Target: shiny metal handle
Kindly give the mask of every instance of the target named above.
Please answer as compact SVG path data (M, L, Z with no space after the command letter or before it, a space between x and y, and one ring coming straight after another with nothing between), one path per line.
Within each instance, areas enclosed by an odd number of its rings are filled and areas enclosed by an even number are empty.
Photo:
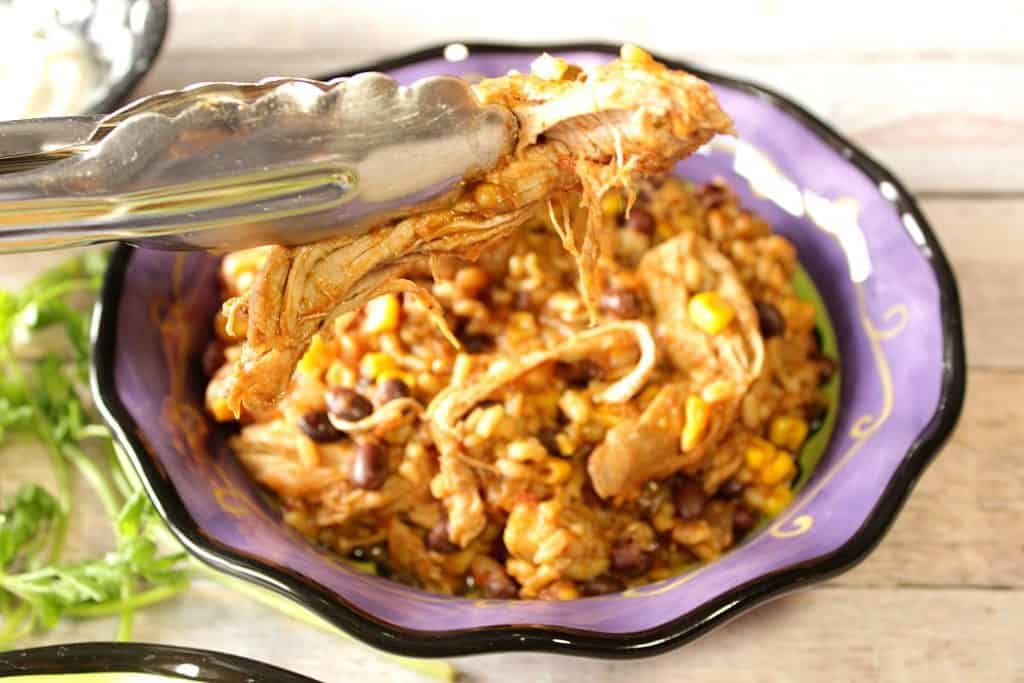
M84 117L40 118L0 122L0 174L24 171L67 157L86 146L96 130L101 119L97 117Z
M480 105L466 83L451 77L433 77L403 88L384 74L369 73L328 83L296 79L273 79L252 84L203 84L146 98L98 121L85 143L72 139L74 155L31 171L0 175L0 251L36 250L117 240L173 249L230 249L269 243L297 244L320 239L343 230L361 230L409 206L427 203L445 195L468 175L493 167L514 145L516 118L504 107Z

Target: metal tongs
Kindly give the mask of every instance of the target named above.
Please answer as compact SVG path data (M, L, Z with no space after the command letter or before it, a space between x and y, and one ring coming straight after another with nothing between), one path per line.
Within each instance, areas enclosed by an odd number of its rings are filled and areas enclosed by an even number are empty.
M275 78L253 83L207 83L145 97L105 117L40 119L0 123L0 252L40 250L116 241L174 250L228 250L267 244L299 244L369 227L404 209L444 197L467 177L491 168L515 145L516 117L504 106L481 106L466 82L452 77L430 77L405 87L381 73L368 73L329 82Z

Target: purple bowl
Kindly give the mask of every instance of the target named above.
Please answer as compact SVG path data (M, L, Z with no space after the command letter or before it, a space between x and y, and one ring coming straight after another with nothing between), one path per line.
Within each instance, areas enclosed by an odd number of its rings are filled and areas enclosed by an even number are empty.
M778 518L721 560L667 580L618 594L566 602L472 600L434 595L361 573L309 543L284 524L224 445L223 433L202 412L203 381L197 358L207 339L218 300L215 287L216 257L118 248L107 275L95 329L94 391L105 417L129 454L160 514L189 551L216 568L280 592L375 647L410 656L445 656L516 650L552 651L574 655L632 657L657 654L689 641L757 604L847 570L878 544L921 473L953 429L964 399L965 367L961 317L955 280L937 241L911 196L892 175L800 106L765 88L662 58L711 82L744 141L722 139L681 165L682 174L699 181L722 175L736 188L744 205L758 212L798 247L801 260L826 302L838 336L844 376L835 432L825 455L805 487ZM590 66L610 59L617 49L607 45L515 46L469 45L467 59L448 62L441 46L358 70L388 71L403 82L436 73L500 75L512 68L524 70L542 49ZM169 326L180 333L168 341L160 332Z

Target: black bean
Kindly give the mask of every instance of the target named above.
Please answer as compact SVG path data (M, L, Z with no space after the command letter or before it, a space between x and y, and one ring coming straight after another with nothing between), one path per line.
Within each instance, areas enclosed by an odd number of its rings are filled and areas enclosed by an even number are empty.
M653 557L650 553L646 552L637 544L631 541L617 543L613 548L611 555L611 568L618 573L628 576L639 576L648 572L653 564Z
M653 235L655 228L655 220L652 214L648 211L642 208L634 206L630 211L629 217L626 224L626 227L641 234L648 235Z
M338 441L344 438L345 434L337 429L331 424L326 411L312 411L302 416L298 421L298 425L302 432L306 434L312 440L318 442L331 442Z
M677 485L675 493L675 501L678 514L683 520L693 520L698 518L702 513L707 502L707 496L700 484L693 479L685 478Z
M829 406L826 402L816 402L808 405L805 410L805 417L808 423L809 431L810 434L815 433L821 429L828 414Z
M201 361L204 374L208 377L212 377L216 372L226 362L225 353L225 345L220 339L214 338L205 348Z
M838 364L832 359L823 356L817 359L819 364L819 385L823 386L829 383L838 371Z
M729 196L729 191L726 186L716 182L711 182L701 187L696 193L699 200L706 210L711 210L725 203Z
M570 386L574 388L585 388L592 380L597 379L603 374L603 369L591 360L584 360L574 363L558 361L555 366L555 372L556 376L562 379Z
M492 546L491 555L496 561L502 564L507 560L509 554L502 535L499 534Z
M517 597L519 589L514 580L510 577L505 572L491 574L488 580L479 585L485 597L492 599L513 599Z
M378 443L366 441L356 445L350 469L350 480L356 487L366 490L377 490L384 484L388 476L388 460L386 452Z
M604 504L603 500L596 491L591 480L588 476L584 483L581 493L582 500L585 505L591 507L596 508Z
M428 533L426 539L426 545L429 550L444 554L450 554L456 552L461 548L451 541L449 535L449 524L447 519L443 519L434 526Z
M609 289L602 293L600 300L600 308L607 313L619 318L632 319L639 317L642 312L642 308L640 296L636 291L629 289Z
M329 413L338 419L353 422L360 421L373 413L373 405L366 397L352 389L344 387L333 387L326 393L326 403Z
M816 325L812 331L813 336L815 341L815 345L816 353L820 355L823 348L823 336L821 331Z
M755 301L754 305L758 316L761 334L766 339L784 335L786 328L785 319L777 307L771 303L766 301Z
M513 300L513 307L520 310L530 308L532 304L532 298L530 293L526 291L518 291Z
M730 479L723 483L718 492L720 496L730 499L740 496L745 488L743 484L735 479Z
M757 523L758 519L758 514L745 505L738 505L734 511L733 520L733 526L734 532L738 535L744 534L754 527Z
M481 353L486 352L492 349L494 345L494 340L489 334L465 333L458 338L468 353Z
M389 378L379 384L377 392L377 400L382 404L401 398L405 398L410 396L410 390L407 384L401 378Z
M581 584L581 591L583 596L595 596L604 595L621 591L625 589L625 584L619 579L613 576L607 575L602 575Z
M559 430L550 427L546 427L539 430L537 437L540 442L550 454L557 456L561 455L560 449L558 447L556 438Z
M472 574L475 582L485 597L492 599L512 599L518 596L518 585L508 574L502 565L490 558L478 557L474 562L472 568Z

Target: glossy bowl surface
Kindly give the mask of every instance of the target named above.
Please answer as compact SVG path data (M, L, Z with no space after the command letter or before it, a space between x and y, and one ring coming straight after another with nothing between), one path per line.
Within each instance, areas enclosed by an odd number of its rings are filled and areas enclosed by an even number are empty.
M699 182L723 175L734 187L742 200L797 245L802 263L826 301L839 340L843 382L834 436L820 464L793 503L774 522L719 561L626 593L567 602L485 601L440 597L360 573L310 544L286 526L224 446L223 435L201 412L203 384L197 357L207 339L218 303L214 285L217 259L203 254L179 255L120 247L112 260L97 318L94 387L98 402L134 462L161 514L188 549L213 566L281 592L373 646L411 656L443 656L507 650L544 650L580 655L632 657L654 654L689 641L743 611L783 593L835 575L861 560L880 540L917 479L957 422L966 383L959 301L953 275L930 228L905 188L889 173L800 106L766 88L665 59L673 67L689 69L711 82L740 133L740 139L720 138L682 165L679 172ZM603 45L522 47L472 45L432 49L367 67L392 73L403 83L433 73L498 75L513 67L524 71L541 49L586 65L609 60L616 49Z
M146 674L145 683L186 680L201 683L252 683L257 682L290 683L318 683L312 679L266 664L238 656L191 648L155 644L112 642L88 642L0 652L0 678L13 677L15 681L28 683L37 679L53 682L58 675L60 681L88 683L139 683L139 674Z

